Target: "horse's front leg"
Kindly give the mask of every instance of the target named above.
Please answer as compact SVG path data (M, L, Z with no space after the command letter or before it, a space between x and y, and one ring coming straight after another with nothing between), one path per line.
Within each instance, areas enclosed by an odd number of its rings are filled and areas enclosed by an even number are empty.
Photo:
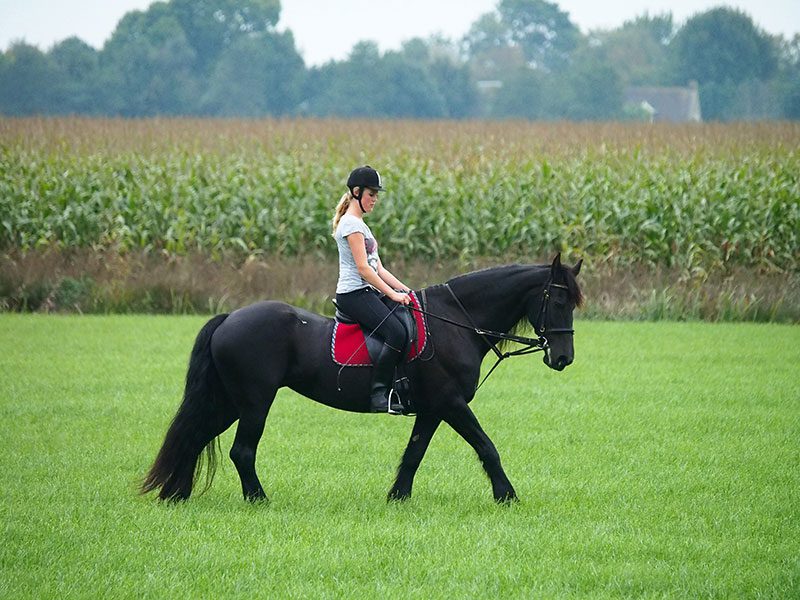
M419 413L416 418L409 441L402 458L395 481L388 495L388 500L407 500L411 495L413 480L416 472L433 436L441 422L441 418L429 413Z
M474 448L492 484L494 498L498 502L507 502L517 500L517 496L513 487L506 475L502 467L499 455L494 445L482 428L474 414L466 403L462 401L452 405L449 411L444 413L444 420Z

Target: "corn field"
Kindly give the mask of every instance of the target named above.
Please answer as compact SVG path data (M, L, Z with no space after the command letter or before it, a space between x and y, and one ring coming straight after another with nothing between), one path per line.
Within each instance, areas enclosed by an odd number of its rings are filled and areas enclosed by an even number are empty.
M382 244L384 257L423 260L488 257L528 260L560 251L613 265L642 264L710 272L735 267L752 267L791 272L800 272L800 125L787 123L678 126L630 124L552 124L463 122L297 121L108 120L76 119L0 119L0 249L83 248L224 256L279 255L283 256L336 255L329 222L350 168L367 162L381 171L387 188L369 222Z

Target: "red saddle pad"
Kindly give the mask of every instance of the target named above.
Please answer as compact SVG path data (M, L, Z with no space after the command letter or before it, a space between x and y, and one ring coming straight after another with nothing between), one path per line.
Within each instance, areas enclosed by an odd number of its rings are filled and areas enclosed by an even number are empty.
M335 363L345 366L373 366L366 346L364 332L359 324L347 324L336 322L334 326L331 344L332 356ZM413 314L417 328L417 341L410 349L406 357L406 362L409 362L421 354L425 347L427 338L426 322L422 313L413 310ZM421 309L416 293L412 291L410 295L413 307Z

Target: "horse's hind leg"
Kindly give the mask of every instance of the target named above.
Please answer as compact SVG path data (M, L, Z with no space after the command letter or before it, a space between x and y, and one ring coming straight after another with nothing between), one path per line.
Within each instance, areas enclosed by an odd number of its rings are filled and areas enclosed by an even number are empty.
M410 497L415 474L422 460L430 442L442 419L429 413L419 413L416 418L407 447L404 453L400 464L395 482L388 495L388 500L404 500Z
M237 398L240 412L238 425L230 455L239 475L245 500L254 501L266 499L266 495L256 473L255 464L257 447L263 432L266 418L275 396L276 390L259 390L244 393Z

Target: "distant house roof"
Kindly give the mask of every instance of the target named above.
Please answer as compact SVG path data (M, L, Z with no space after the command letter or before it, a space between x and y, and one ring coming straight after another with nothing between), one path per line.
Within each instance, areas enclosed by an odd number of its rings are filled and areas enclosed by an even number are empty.
M639 107L646 103L656 111L652 114L654 122L701 122L699 95L696 83L686 87L629 87L625 93L625 104Z
M484 91L496 89L499 89L503 87L503 82L499 80L480 80L476 82L477 86L480 91Z

